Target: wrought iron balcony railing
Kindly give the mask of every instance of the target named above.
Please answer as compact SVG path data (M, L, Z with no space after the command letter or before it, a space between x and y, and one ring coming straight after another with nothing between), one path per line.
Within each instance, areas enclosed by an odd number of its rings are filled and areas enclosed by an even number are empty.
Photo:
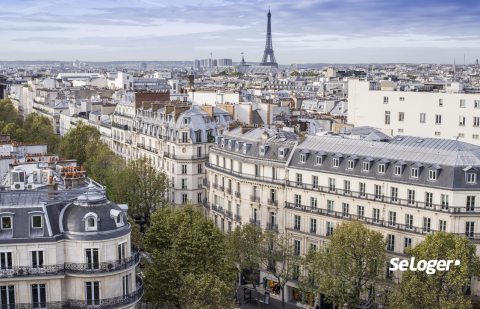
M241 193L239 192L235 192L235 197L237 198L241 198Z
M260 201L260 197L256 196L251 196L251 200L252 202L256 202L259 203Z
M278 206L278 201L279 200L269 199L267 201L268 204L274 206Z
M278 224L273 224L269 222L267 222L266 229L271 231L278 232Z

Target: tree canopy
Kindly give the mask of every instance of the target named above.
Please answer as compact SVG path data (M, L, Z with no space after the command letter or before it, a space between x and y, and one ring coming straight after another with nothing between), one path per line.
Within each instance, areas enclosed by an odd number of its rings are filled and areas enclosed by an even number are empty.
M68 131L65 135L61 140L58 148L60 156L69 159L77 159L77 165L82 166L86 162L87 158L87 146L91 141L99 140L100 136L100 132L93 126L87 125L80 121L77 127Z

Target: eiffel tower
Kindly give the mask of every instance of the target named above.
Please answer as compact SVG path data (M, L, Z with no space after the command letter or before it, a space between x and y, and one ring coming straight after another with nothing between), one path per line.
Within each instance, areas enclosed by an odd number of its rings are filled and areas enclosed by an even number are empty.
M267 30L266 44L264 53L260 66L270 66L278 68L278 64L275 59L274 54L272 42L271 27L271 17L270 8L269 11L267 15L268 19ZM269 61L267 60L270 59Z

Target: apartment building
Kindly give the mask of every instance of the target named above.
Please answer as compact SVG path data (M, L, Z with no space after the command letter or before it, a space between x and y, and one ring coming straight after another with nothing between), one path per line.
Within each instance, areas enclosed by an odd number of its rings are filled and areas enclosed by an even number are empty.
M205 198L205 190L203 186L203 181L205 177L205 161L216 136L224 133L232 119L232 114L218 107L210 106L194 106L176 102L136 102L123 102L118 105L113 117L112 128L111 148L119 155L127 159L146 156L154 166L165 171L172 183L170 194L171 201L176 204L184 204L189 200L201 204ZM107 142L108 137L101 137Z
M0 222L0 264L0 301L3 308L134 308L143 295L143 286L142 279L136 276L135 268L140 260L138 247L131 243L130 235L131 227L126 217L127 205L117 205L107 199L104 187L89 179L75 161L60 161L56 158L45 161L38 161L29 159L11 164L6 183L2 188Z
M271 229L270 222L278 224L274 230L291 235L298 253L304 255L311 248L326 244L337 223L354 219L362 220L368 227L382 233L388 241L387 260L393 257L405 258L405 249L422 241L427 235L442 231L465 236L476 244L480 240L477 231L480 217L478 171L480 167L480 147L456 140L403 136L391 138L379 132L372 132L358 136L340 135L308 136L297 145L295 136L287 139L289 146L275 143L270 147L267 142L271 140L268 130L257 129L241 134L240 127L219 138L210 153L210 163L208 167L208 200L204 206L220 227L228 226L232 212L243 217L239 222L256 224L265 229ZM389 272L385 261L385 289L391 289L390 283L401 280L401 272ZM289 281L285 296L287 300L299 299L295 281ZM480 285L473 279L469 291L473 295L480 295ZM270 286L275 286L275 279L262 271L259 277L268 279ZM272 175L276 162L283 163L279 167L277 180ZM256 136L250 143L244 138L250 135ZM272 203L273 191L279 203ZM265 136L265 141L260 140L260 136ZM231 192L240 192L240 197ZM232 185L234 190L226 191ZM322 302L322 309L328 305ZM262 151L266 151L262 160Z
M454 137L462 141L478 145L480 144L480 93L464 89L460 83L449 82L441 84L423 85L417 89L410 89L410 91L399 91L394 82L384 82L380 83L350 79L348 87L348 122L357 126L370 126L381 129L391 135L411 135L425 137L448 139Z

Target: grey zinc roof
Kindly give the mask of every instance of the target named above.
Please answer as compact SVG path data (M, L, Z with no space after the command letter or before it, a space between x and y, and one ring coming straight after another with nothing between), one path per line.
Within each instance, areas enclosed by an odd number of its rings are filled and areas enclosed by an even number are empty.
M456 166L480 165L480 146L473 145L455 140L428 138L421 138L410 136L402 136L401 140L396 137L388 142L371 141L323 136L309 136L296 148L301 149L306 148L316 151L322 150L328 153L356 154L358 156L370 156L376 158L386 158L390 160L418 161L423 163Z

